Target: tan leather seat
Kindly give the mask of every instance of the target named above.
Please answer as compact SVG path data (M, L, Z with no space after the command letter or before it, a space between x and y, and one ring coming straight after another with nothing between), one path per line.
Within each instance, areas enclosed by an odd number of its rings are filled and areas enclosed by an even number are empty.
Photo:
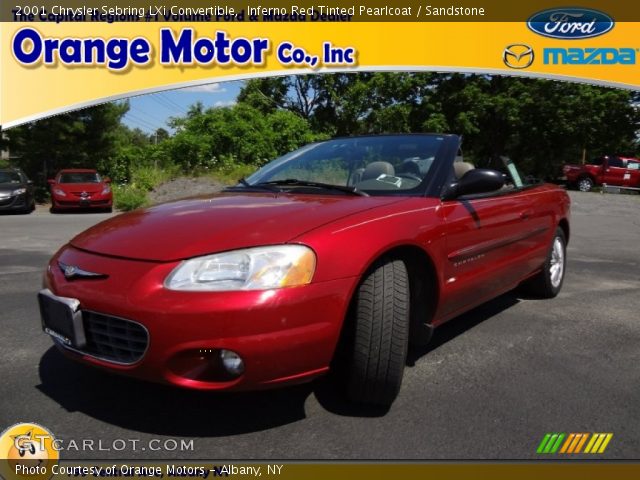
M395 169L390 163L382 161L376 161L368 164L362 174L362 181L373 179L377 179L381 175L387 175L391 176L395 175Z
M454 162L454 172L456 179L460 179L469 171L475 169L474 165L470 163L461 161L457 162Z

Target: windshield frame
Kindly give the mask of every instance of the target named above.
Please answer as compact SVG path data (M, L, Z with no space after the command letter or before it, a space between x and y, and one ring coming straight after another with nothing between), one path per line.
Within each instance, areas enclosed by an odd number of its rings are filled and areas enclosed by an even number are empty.
M385 190L359 189L371 196L420 196L439 197L441 187L447 179L447 173L453 162L460 145L460 136L452 134L420 133L394 133L392 134L382 134L342 137L338 137L306 145L273 160L249 176L244 180L252 186L259 187L260 182L269 181L264 178L267 174L275 175L286 167L289 162L322 144L336 141L388 137L405 137L424 136L441 138L442 144L435 154L432 165L422 181L414 187L405 189L395 190L383 189ZM298 189L294 185L290 192L297 193ZM243 183L239 183L238 190L242 190ZM290 193L288 190L283 189L283 193ZM246 184L244 188L252 188Z

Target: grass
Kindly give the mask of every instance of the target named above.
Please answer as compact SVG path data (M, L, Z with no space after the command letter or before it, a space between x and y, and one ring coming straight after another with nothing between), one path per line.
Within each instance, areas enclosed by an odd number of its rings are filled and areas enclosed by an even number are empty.
M123 184L121 185L112 185L115 207L119 210L124 211L128 211L145 206L149 204L149 199L146 191L129 184Z
M175 177L178 173L176 169L162 169L150 167L140 167L133 171L131 177L131 182L112 186L114 195L115 208L124 211L128 211L145 206L149 204L148 192L152 190L161 184Z
M200 172L226 185L231 185L236 184L239 179L246 177L257 171L259 167L254 165L239 164L239 165L226 166L218 170L212 171Z

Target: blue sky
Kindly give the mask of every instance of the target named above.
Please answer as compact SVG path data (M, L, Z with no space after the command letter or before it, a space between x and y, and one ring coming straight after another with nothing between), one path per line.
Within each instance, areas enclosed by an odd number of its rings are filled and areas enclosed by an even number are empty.
M148 133L160 128L171 129L166 125L169 118L175 116L184 116L190 106L199 101L203 103L205 107L226 106L234 104L237 96L243 84L243 81L232 81L205 85L155 93L129 98L130 109L123 119L123 123L132 128L138 128Z

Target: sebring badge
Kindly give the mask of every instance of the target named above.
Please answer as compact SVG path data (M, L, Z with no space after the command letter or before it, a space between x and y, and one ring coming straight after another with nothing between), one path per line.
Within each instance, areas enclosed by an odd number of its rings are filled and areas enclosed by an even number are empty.
M81 269L74 265L68 265L61 262L57 262L66 279L83 278L92 278L90 279L107 278L108 275L100 273L92 272Z
M533 63L535 56L533 49L529 46L525 44L513 44L506 46L503 52L503 62L509 67L515 69L523 69L528 67Z

